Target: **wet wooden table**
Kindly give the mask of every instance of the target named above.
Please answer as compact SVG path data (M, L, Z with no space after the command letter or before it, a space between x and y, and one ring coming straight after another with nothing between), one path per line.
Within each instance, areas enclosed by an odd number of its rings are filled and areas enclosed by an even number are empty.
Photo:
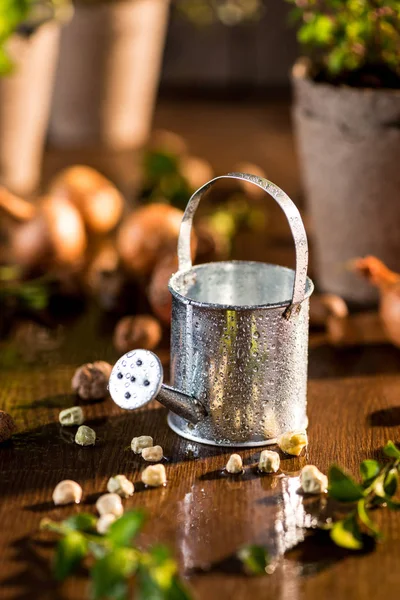
M282 459L283 476L259 476L254 469L260 452L256 450L241 452L247 469L244 476L236 478L227 477L222 472L230 451L217 449L185 442L167 428L165 408L155 405L135 413L123 413L108 399L95 403L84 403L88 421L98 434L96 447L78 448L73 442L73 432L58 426L58 411L78 401L70 392L70 379L77 365L98 359L113 361L116 357L110 341L110 332L95 311L90 311L48 340L28 326L0 350L0 408L9 411L17 421L18 433L0 448L0 598L6 600L84 600L87 596L87 580L80 576L59 587L52 580L50 570L51 549L37 544L38 523L45 516L61 520L73 511L94 511L95 498L106 489L107 478L121 472L137 483L144 463L129 448L132 437L148 433L165 449L168 484L165 489L139 490L125 504L125 508L145 507L149 519L140 541L144 546L163 541L172 548L196 600L315 600L388 600L399 591L400 515L383 510L375 512L386 538L374 551L355 555L337 549L318 538L304 540L304 525L321 510L320 499L306 500L297 493L299 471L304 464L313 463L325 472L333 461L356 473L361 459L378 456L388 438L400 443L400 352L386 345L361 348L334 349L323 343L314 344L310 353L309 408L309 446L306 457ZM219 174L231 170L237 160L252 160L266 167L268 176L298 201L300 188L289 121L288 105L194 104L190 107L167 103L157 108L156 126L167 127L186 136L194 153L210 158ZM284 555L272 576L250 578L241 574L230 557L243 543L265 543L274 555ZM288 231L281 214L276 217L271 203L265 243L257 245L258 258L288 265L293 258L293 248L288 246ZM102 157L85 155L78 159L102 169L124 187L131 190L133 156ZM79 481L85 493L80 507L55 508L50 499L55 484L66 477ZM76 153L50 153L44 169L47 178L62 166L78 161ZM240 250L242 258L252 258L248 242ZM39 357L34 349L38 339L42 348Z
M70 392L70 380L75 367L83 361L101 358L115 360L114 352L97 314L92 311L61 331L39 357L32 357L28 350L33 334L29 329L20 349L10 344L9 367L1 370L0 405L15 417L19 430L13 439L0 447L0 597L6 599L56 599L81 600L87 597L87 581L80 576L59 587L52 581L49 568L50 550L36 543L39 522L44 515L59 520L76 511L93 511L95 500L111 475L122 472L135 482L139 481L144 462L129 449L131 437L142 434L150 434L165 449L168 484L166 488L147 490L139 488L132 498L124 502L126 508L144 507L150 516L140 542L145 546L157 542L166 542L173 550L195 598L208 600L277 598L284 600L328 598L332 600L382 598L392 598L400 585L400 573L396 565L400 544L400 516L384 510L375 513L385 533L385 540L373 551L360 555L338 550L317 538L304 540L304 525L322 509L321 499L307 500L298 493L300 467L312 462L325 472L332 462L337 462L355 473L361 459L379 456L383 444L389 439L400 442L400 353L387 346L338 350L323 344L311 350L309 391L310 443L306 457L282 459L283 476L259 476L254 468L260 452L256 449L241 452L246 466L245 475L235 478L222 474L229 450L211 448L184 441L168 429L165 409L155 405L134 413L123 412L108 399L94 403L83 403L89 423L97 431L98 441L95 447L79 448L73 442L73 432L58 425L58 411L78 401ZM229 558L241 545L252 542L266 544L274 555L286 553L271 576L249 578L238 572L234 561ZM78 481L84 489L84 501L79 507L53 507L51 500L52 490L57 482L68 477ZM36 363L13 364L17 352Z

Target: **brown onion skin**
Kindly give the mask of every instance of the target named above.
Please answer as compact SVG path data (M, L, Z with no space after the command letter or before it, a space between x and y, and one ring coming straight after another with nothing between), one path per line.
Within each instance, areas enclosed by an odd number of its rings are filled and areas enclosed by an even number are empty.
M117 248L125 268L131 273L138 276L150 276L157 263L166 255L177 253L177 244L183 212L178 209L162 203L154 203L140 208L130 214L123 222L118 232L117 239ZM196 239L193 232L192 237L192 247L193 253L196 246Z
M83 258L87 243L87 239L83 222L79 212L71 202L62 196L50 196L42 199L35 216L31 220L24 223L15 228L12 238L12 253L15 261L26 269L43 268L51 266L70 266L75 268L79 266Z
M381 293L380 304L380 317L386 333L389 339L395 346L400 347L400 288L396 288L391 290L387 290Z
M198 157L189 155L181 159L181 164L180 166L182 175L184 176L192 190L196 190L206 183L214 177L214 172L210 163L203 159Z
M115 228L121 219L124 207L124 200L122 195L113 183L96 170L90 167L82 165L75 165L64 170L51 182L50 193L62 193L77 207L81 214L87 228L91 232L98 234L106 234Z
M380 297L379 315L386 333L390 341L396 346L400 347L400 274L391 270L380 260L373 256L366 256L368 257L355 259L349 263L349 269L360 275L373 285L379 289Z

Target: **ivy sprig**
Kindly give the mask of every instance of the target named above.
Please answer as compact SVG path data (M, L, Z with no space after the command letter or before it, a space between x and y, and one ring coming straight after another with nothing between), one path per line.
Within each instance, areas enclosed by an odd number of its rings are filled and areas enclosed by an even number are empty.
M43 518L40 529L53 532L61 536L57 544L53 565L54 575L58 581L62 581L82 567L88 570L91 581L91 597L95 600L127 600L129 585L133 577L136 588L135 598L142 600L190 600L189 593L179 578L176 563L167 548L158 545L144 552L133 545L133 541L141 530L145 521L145 514L141 509L127 512L110 526L106 534L101 535L96 532L97 519L93 514L82 513L72 516L61 522L57 522Z
M328 492L330 497L342 503L353 504L352 508L343 519L334 522L329 526L331 539L337 545L347 549L360 550L364 545L364 536L380 539L382 534L370 516L370 509L380 505L393 510L400 510L400 503L394 500L393 497L397 490L400 470L400 451L392 441L388 441L383 450L384 455L392 460L383 465L375 460L369 459L362 461L360 465L361 483L357 483L347 472L335 465L330 468L328 476L329 483Z
M379 506L388 508L392 510L400 510L400 502L393 499L398 487L400 468L400 451L392 441L388 441L383 450L384 455L391 460L382 465L377 460L368 459L361 462L360 467L361 482L357 482L347 471L336 465L331 466L328 473L328 496L340 504L344 508L345 515L338 519L331 519L327 522L320 525L320 528L327 531L332 542L338 546L350 550L362 550L369 540L378 540L383 538L382 533L371 517L371 510ZM251 545L240 549L237 555L248 573L254 574L269 573L266 568L268 553L263 546Z

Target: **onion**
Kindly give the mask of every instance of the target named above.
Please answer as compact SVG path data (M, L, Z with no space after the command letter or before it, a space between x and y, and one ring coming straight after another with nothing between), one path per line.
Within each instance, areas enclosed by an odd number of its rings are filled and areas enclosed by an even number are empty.
M83 257L86 246L86 236L83 221L77 209L66 198L53 196L42 198L33 218L15 227L12 237L12 253L16 262L28 269L40 267L59 265L70 266L80 266L80 262Z
M159 322L155 318L150 315L138 315L136 316L124 316L117 324L114 333L113 341L116 349L122 354L137 348L141 348L149 350L153 350L160 342L162 335L162 329Z
M363 277L373 285L379 289L380 295L380 300L379 313L382 324L389 339L394 345L400 347L400 274L393 272L381 261L372 255L366 257L353 260L348 265L349 268Z
M180 167L181 173L188 183L191 189L196 190L206 183L214 177L214 172L212 166L206 161L198 157L192 156L186 156L181 159Z
M117 248L126 269L136 275L149 276L160 259L168 254L176 254L178 237L183 214L179 209L160 203L154 203L140 208L129 215L122 224L117 234ZM192 240L192 250L196 248L196 241L193 233Z
M68 168L61 172L51 183L50 194L63 193L79 210L89 231L101 234L111 231L118 223L122 215L124 204L124 199L113 183L94 169L84 165L77 165Z

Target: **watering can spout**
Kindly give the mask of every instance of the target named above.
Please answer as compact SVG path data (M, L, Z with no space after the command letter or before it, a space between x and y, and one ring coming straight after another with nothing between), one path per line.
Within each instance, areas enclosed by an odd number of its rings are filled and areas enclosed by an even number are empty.
M203 404L198 400L172 387L166 385L162 385L159 393L155 399L162 404L172 412L181 417L194 424L197 424L208 414Z
M148 350L138 349L127 353L118 360L112 370L109 381L109 391L114 402L122 408L131 410L143 406L155 398L172 412L193 424L197 424L208 414L201 401L172 387L163 384L163 371L161 363L157 356Z

